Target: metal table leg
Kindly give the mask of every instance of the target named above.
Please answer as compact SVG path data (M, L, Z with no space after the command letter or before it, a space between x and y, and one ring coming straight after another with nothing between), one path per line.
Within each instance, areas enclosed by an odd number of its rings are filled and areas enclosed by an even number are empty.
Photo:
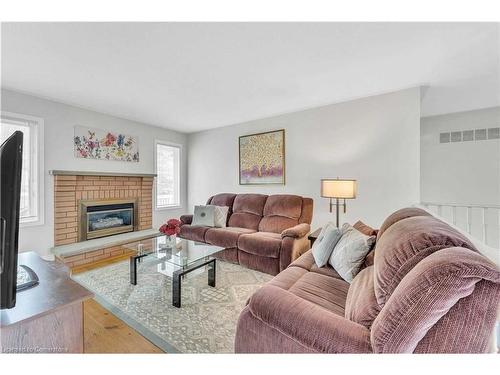
M215 287L216 285L216 259L214 258L208 265L208 285L212 287Z
M183 274L184 270L178 270L173 273L172 280L172 305L175 307L180 308L181 306L181 281Z
M138 257L135 256L131 256L130 259L130 284L135 285L137 285L137 263Z
M172 276L172 304L174 307L181 308L181 285L183 276L197 269L208 265L208 285L215 288L216 280L216 259L214 258L197 265L190 268L180 269L174 272Z

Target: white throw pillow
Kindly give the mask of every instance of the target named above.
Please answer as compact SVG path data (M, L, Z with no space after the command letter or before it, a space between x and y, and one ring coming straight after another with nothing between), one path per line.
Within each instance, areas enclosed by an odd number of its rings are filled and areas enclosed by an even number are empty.
M193 218L192 225L205 226L214 227L215 221L214 216L215 218L215 213L214 206L203 206L195 206Z
M314 243L312 247L312 252L315 262L318 267L322 267L326 265L333 251L336 244L341 237L343 233L330 222L325 225L322 229L320 233Z
M366 256L371 249L376 240L376 236L369 236L365 235L346 222L342 227L342 235L335 247L330 257L329 261L330 265L334 268L345 281L351 283L354 278L360 270Z
M226 227L227 219L229 208L228 206L222 206L210 205L215 208L214 209L214 225L215 227L224 228Z

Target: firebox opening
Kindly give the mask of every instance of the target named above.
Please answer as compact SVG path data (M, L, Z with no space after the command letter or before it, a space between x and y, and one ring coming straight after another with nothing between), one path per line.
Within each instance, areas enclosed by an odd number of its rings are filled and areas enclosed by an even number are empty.
M134 202L112 201L114 202L98 201L81 202L80 213L80 241L98 238L118 234L134 231L136 218L135 206Z

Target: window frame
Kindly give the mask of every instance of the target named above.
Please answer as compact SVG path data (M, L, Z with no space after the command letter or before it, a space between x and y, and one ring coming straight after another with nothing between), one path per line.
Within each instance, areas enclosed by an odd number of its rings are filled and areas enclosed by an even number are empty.
M30 128L30 149L35 151L31 153L30 186L35 186L36 192L35 202L36 214L33 218L20 218L20 227L40 226L45 224L45 197L44 193L45 189L44 160L44 120L38 117L7 111L1 111L0 116L0 120L8 123L10 121L14 122L27 123Z
M177 143L155 139L154 144L154 172L156 176L154 186L153 192L154 198L154 209L157 211L173 210L182 208L182 186L181 181L182 177L183 149L183 145ZM166 206L158 206L157 188L158 180L157 157L158 145L173 147L179 149L178 178L177 184L178 194L178 200L177 204Z

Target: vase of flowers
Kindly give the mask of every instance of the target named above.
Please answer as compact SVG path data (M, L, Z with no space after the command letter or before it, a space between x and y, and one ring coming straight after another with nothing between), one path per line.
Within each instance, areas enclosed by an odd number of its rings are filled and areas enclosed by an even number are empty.
M180 231L180 227L181 223L179 220L175 219L170 219L164 224L159 228L159 231L167 236L167 244L171 246L175 244L176 240L176 236Z

